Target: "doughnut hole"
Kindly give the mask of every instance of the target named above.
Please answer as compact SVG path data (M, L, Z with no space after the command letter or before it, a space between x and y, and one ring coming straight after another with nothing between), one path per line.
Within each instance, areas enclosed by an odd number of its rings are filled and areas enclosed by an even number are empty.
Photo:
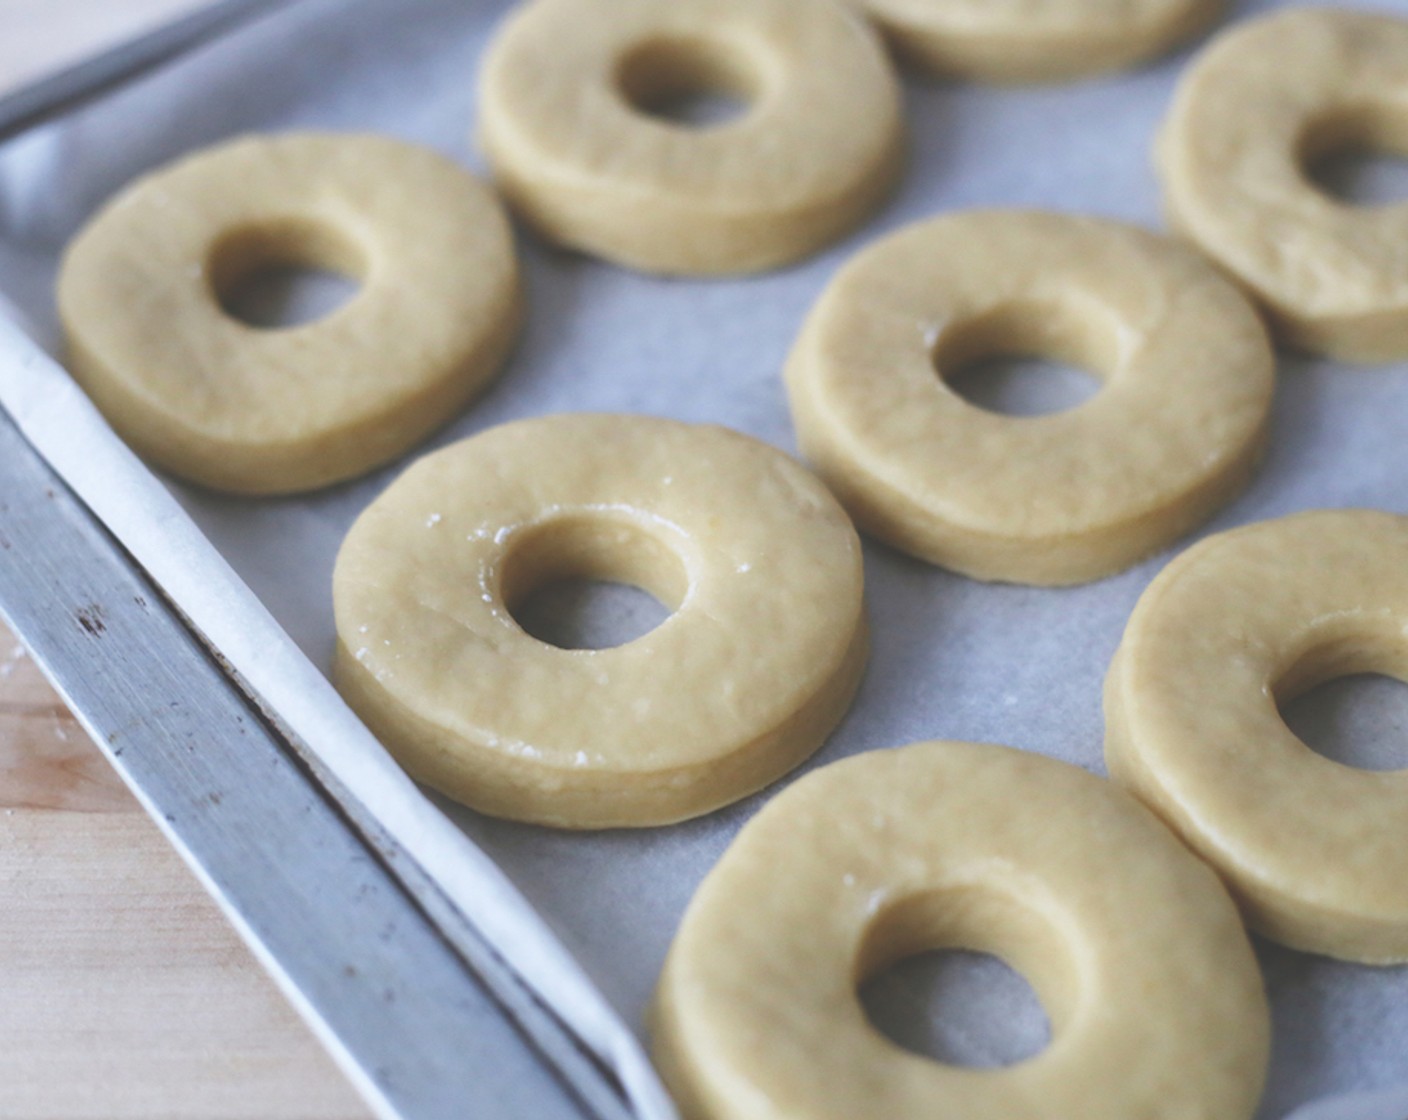
M1324 195L1349 206L1382 207L1408 203L1408 112L1399 107L1369 104L1342 108L1315 117L1302 132L1299 154L1302 171L1307 181Z
M624 645L652 631L678 610L690 589L689 573L677 549L658 534L623 516L564 516L536 525L515 536L504 563L500 589L510 614L525 632L544 643L568 650L598 650Z
M741 120L761 97L765 84L761 67L737 44L705 38L670 37L649 39L628 51L618 62L615 77L617 90L630 107L646 117L677 127L702 129L718 127Z
M1075 308L1064 302L1019 301L1000 305L957 323L939 333L930 356L940 378L954 393L981 410L1014 417L1033 417L1071 410L1091 399L1117 370L1121 359L1119 336L1114 322L1094 307Z
M1378 771L1408 770L1408 742L1403 734L1408 717L1408 657L1401 630L1385 623L1382 629L1352 629L1339 624L1297 655L1271 689L1283 722L1308 748L1335 762L1358 769Z
M946 1064L982 1068L1011 1066L1039 1055L1074 1010L1078 979L1069 946L1051 922L1036 910L997 889L964 886L910 896L880 912L863 941L857 970L859 999L872 1026L898 1047Z
M243 227L224 233L213 245L205 266L213 294L224 313L255 329L274 330L308 325L330 316L353 300L370 268L366 252L349 239L319 223L305 220L284 220Z

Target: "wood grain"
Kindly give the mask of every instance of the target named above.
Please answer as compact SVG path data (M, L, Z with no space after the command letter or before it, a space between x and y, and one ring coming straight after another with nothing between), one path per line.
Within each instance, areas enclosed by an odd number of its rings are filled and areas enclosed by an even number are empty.
M0 992L0 1116L30 1120L181 1117L196 1120L352 1120L368 1113L153 824L148 820L14 638L0 627Z
M86 813L45 810L0 811L0 1006L0 1113L7 1117L144 1119L161 1116L234 1120L293 1117L318 1120L364 1116L365 1110L150 822L139 813Z
M14 637L0 627L0 809L50 809L80 812L136 812L138 806Z

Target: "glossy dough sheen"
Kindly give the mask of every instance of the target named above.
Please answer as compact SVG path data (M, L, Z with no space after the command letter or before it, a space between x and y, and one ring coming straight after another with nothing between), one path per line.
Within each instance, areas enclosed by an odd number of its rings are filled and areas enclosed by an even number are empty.
M551 239L625 265L666 274L747 273L788 263L828 243L859 222L888 191L901 164L902 136L899 89L882 46L865 22L834 4L803 0L533 0L512 13L484 62L480 85L480 138L500 185L516 209ZM702 91L729 91L752 105L741 118L715 127L690 127L648 115L631 103Z
M1249 478L1263 446L1273 386L1274 357L1259 319L1237 290L1195 253L1141 230L1093 219L1023 211L977 211L939 218L903 229L867 248L841 270L814 307L786 365L787 386L801 447L862 527L908 553L977 578L1041 584L1077 583L1113 573L1167 545L1229 499ZM1077 409L1039 417L1006 417L970 405L937 373L981 357L1030 353L1072 362L1104 378L1103 390Z
M1169 220L1258 296L1287 340L1309 350L1356 361L1390 360L1408 355L1408 205L1353 206L1330 197L1309 182L1303 167L1318 156L1347 149L1408 150L1408 21L1374 13L1303 8L1239 24L1218 38L1184 75L1159 140L1157 154Z
M511 423L432 454L411 467L356 521L339 554L334 576L338 686L412 774L473 807L494 815L576 828L661 824L703 813L755 791L795 766L818 747L849 706L866 656L860 543L844 513L816 479L779 451L725 429L642 417L567 415ZM603 650L564 650L533 639L515 623L509 609L539 586L566 577L616 580L643 587L676 611L656 629L625 645Z
M267 138L243 138L200 152L134 182L101 210L70 244L61 269L57 300L67 337L70 369L120 434L142 454L175 474L218 489L252 493L299 492L351 477L395 458L453 415L494 375L515 334L520 317L517 269L508 222L491 192L461 168L430 151L371 135L288 134ZM356 277L361 288L347 304L315 323L282 329L256 329L223 312L217 292L267 265L323 267Z
M874 19L904 54L941 75L998 83L1046 81L1080 77L1132 65L1156 54L1200 30L1223 8L1223 0L848 0Z
M1281 720L1277 705L1333 677L1369 671L1408 678L1408 518L1370 511L1321 511L1261 523L1210 538L1177 558L1149 585L1132 616L1106 682L1106 757L1112 775L1147 802L1223 875L1255 927L1278 941L1307 950L1375 964L1408 960L1408 771L1369 772L1337 764L1306 747Z
M1066 764L1002 747L931 742L847 759L802 778L773 799L744 829L699 889L671 948L657 994L652 1033L657 1063L689 1120L828 1120L999 1117L1009 1120L1180 1118L1184 1120L1247 1120L1257 1103L1267 1064L1270 1023L1258 969L1235 908L1215 876L1136 802L1108 783ZM1046 1008L1054 1038L1041 1054L1001 1070L961 1069L914 1055L890 1043L870 1025L856 995L862 980L909 954L950 946L993 952L1026 976Z

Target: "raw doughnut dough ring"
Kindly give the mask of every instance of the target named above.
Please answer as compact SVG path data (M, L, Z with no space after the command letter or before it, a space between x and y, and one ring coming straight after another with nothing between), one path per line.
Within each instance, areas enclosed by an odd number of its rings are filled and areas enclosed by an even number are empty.
M121 435L140 453L175 474L217 489L251 493L283 493L311 489L362 473L395 458L454 415L495 374L515 335L521 314L517 268L509 225L493 193L456 165L428 150L373 135L289 134L238 139L195 154L140 179L107 204L73 240L63 260L57 299L68 340L69 368ZM224 313L219 299L257 269L275 264L325 267L358 278L361 288L347 304L317 322L281 329L256 329Z
M1029 0L849 0L877 22L900 51L940 75L995 83L1047 81L1076 78L1130 66L1157 54L1202 29L1223 8L1223 0L1039 0L1034 4Z
M899 231L866 249L843 268L814 307L788 360L785 378L802 449L863 528L910 554L978 578L1041 584L1077 583L1110 574L1167 545L1229 499L1248 479L1262 451L1272 393L1274 358L1260 320L1235 289L1194 253L1144 231L1094 219L1025 211L975 211L930 220ZM1039 417L998 416L967 403L936 374L979 357L1033 353L1068 361L1102 375L1103 391L1076 409Z
M658 273L703 274L752 272L788 263L836 239L875 207L893 182L902 160L902 124L898 86L882 46L864 22L831 4L805 0L539 0L522 6L505 25L484 63L480 87L480 141L511 204L549 238L618 263ZM701 89L729 91L752 103L743 117L715 128L690 128L650 116L635 106Z
M1212 536L1177 558L1149 585L1132 616L1105 685L1106 757L1112 776L1140 796L1220 872L1256 928L1275 940L1306 950L1372 963L1408 961L1408 771L1368 772L1336 763L1307 748L1282 721L1276 705L1334 677L1373 670L1408 680L1408 519L1376 511L1313 511Z
M657 1063L689 1120L760 1120L768 1118L927 1120L936 1117L1120 1120L1138 1116L1246 1120L1256 1106L1269 1054L1269 1021L1259 972L1235 907L1213 874L1119 789L1072 766L1003 747L938 741L853 757L805 776L771 800L737 838L691 901L662 973L651 1026ZM921 1058L892 1045L870 1025L856 995L863 980L905 956L940 947L991 951L1026 975L1053 1023L1051 1045L1030 1059L999 1070L962 1069Z
M1219 37L1184 74L1158 142L1157 156L1169 220L1261 299L1285 339L1307 350L1359 361L1390 360L1408 355L1408 268L1402 247L1408 243L1408 204L1357 207L1334 199L1309 182L1304 165L1346 143L1408 152L1408 20L1359 12L1301 8L1242 23Z
M425 457L407 471L356 521L339 554L334 576L338 685L350 702L414 776L489 814L577 829L662 824L702 814L763 787L813 753L847 710L867 657L859 540L844 513L818 481L781 452L726 429L643 417L566 415L510 423ZM643 587L676 612L653 631L620 647L566 651L531 638L513 619L510 609L542 584L566 577L615 580Z

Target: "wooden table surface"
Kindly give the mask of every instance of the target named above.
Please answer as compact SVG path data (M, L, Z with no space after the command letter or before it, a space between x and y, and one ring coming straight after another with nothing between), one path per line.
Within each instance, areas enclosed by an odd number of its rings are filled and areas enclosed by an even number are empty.
M132 799L12 635L0 627L0 1019L0 1116L17 1120L153 1120L158 1117L281 1120L366 1117L367 1111L193 878ZM11 89L194 5L195 0L0 0L0 91Z

